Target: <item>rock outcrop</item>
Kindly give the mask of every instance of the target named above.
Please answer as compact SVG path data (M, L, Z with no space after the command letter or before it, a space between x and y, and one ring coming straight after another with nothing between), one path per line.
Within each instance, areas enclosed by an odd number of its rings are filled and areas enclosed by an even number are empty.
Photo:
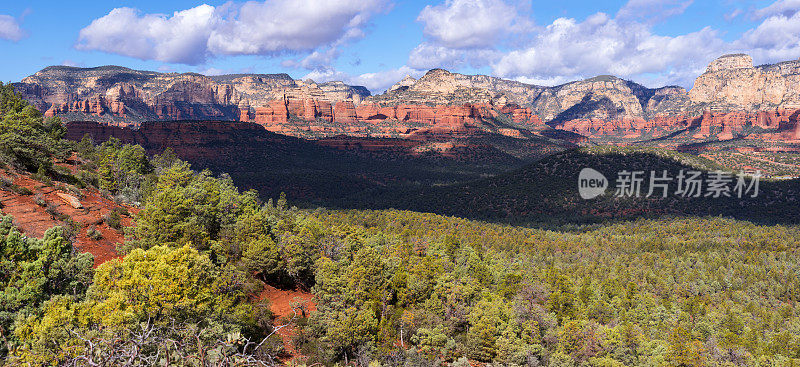
M720 57L709 65L705 73L699 76L689 94L689 98L693 109L702 108L713 108L717 110L731 111L739 109L744 110L761 110L779 108L800 108L800 60L789 61L771 65L765 65L754 67L750 56L738 54Z
M741 54L723 56L711 62L704 73L697 78L692 89L688 93L680 87L670 87L653 90L631 90L644 103L640 121L637 117L637 109L625 110L621 106L632 105L610 99L603 101L592 98L582 102L584 109L556 119L553 126L594 138L607 137L619 137L636 138L644 136L657 137L676 133L680 130L687 130L687 138L701 141L710 139L725 140L736 138L793 140L794 122L793 113L800 108L800 60L789 61L771 65L754 66L750 56ZM636 121L632 126L624 122L631 117ZM754 127L768 131L748 131L747 127ZM618 113L613 115L615 105Z
M404 89L406 89L416 83L416 79L415 79L409 75L406 75L403 79L391 86L387 91L388 92Z

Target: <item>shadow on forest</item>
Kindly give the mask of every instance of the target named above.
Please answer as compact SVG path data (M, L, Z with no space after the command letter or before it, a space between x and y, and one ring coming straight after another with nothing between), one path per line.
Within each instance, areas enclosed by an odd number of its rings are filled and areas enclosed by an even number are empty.
M797 224L800 220L798 201L800 193L800 180L771 181L760 179L757 197L750 197L754 190L743 187L743 197L739 198L735 189L738 177L732 175L726 184L732 197L706 197L709 183L714 179L712 171L721 168L704 159L668 151L646 152L588 153L581 149L557 154L522 168L488 178L467 183L436 187L426 187L403 191L378 190L362 197L370 200L361 200L357 197L334 203L337 207L378 209L389 208L428 212L503 223L548 228L582 228L588 226L646 218L694 216L722 216L764 224ZM667 198L660 197L662 189L654 187L654 197L619 197L615 196L618 173L624 171L644 171L640 192L644 196L650 191L650 171L660 177L665 169L669 178ZM605 195L589 200L581 199L578 190L578 174L586 167L602 172L607 179L609 186ZM681 171L702 170L701 197L684 197L678 194L678 176ZM753 178L746 177L744 183L749 186Z

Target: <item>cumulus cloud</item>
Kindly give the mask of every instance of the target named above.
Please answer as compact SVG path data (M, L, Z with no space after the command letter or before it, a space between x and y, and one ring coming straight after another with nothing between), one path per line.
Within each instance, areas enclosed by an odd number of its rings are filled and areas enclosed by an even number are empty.
M328 68L331 64L340 54L338 47L328 47L330 48L319 50L315 50L300 60L294 60L290 59L282 61L281 65L285 67L298 68L298 67L310 70L322 70Z
M79 32L78 50L97 50L147 60L155 60L174 63L195 64L203 62L209 54L207 42L215 27L221 22L214 6L202 5L191 9L176 12L171 16L151 14L141 14L138 10L131 8L115 8L107 15L93 21Z
M26 32L22 29L17 19L11 16L7 15L0 14L0 39L10 40L15 42L20 40L26 36Z
M444 4L433 6L427 5L416 19L424 25L423 32L431 41L439 45L450 48L490 48L498 42L505 35L526 30L531 26L531 22L518 14L518 8L499 0L447 0Z
M247 2L236 11L231 11L232 16L213 33L209 40L209 47L213 52L223 54L260 54L279 53L285 51L308 51L324 45L339 43L345 40L363 37L364 33L363 29L371 16L385 8L386 4L383 0L342 0L338 1L322 0L297 1L291 0L273 0L263 3Z
M388 89L392 85L403 79L407 75L418 78L424 75L425 71L412 68L403 65L402 67L374 73L366 73L347 79L351 84L362 85L374 92L382 92Z
M569 18L559 18L538 33L532 44L525 48L509 52L493 65L494 73L506 77L525 77L539 79L562 77L580 78L603 74L610 74L627 77L649 73L659 73L675 69L684 71L687 77L703 69L708 61L718 55L726 47L715 31L707 27L696 32L674 37L660 36L652 33L649 26L636 22L620 22L603 13L597 13L580 22Z
M535 28L533 21L524 15L526 8L520 4L514 4L501 0L447 0L443 3L435 6L428 5L420 13L416 20L423 25L423 32L426 40L410 52L407 65L417 69L427 69L437 67L456 68L468 65L477 68L489 65L501 55L497 47L524 39L525 34Z
M116 8L106 15L97 19L80 31L77 49L96 50L142 59L194 65L202 63L211 56L226 55L272 55L297 52L311 52L322 47L334 47L350 40L362 37L370 17L386 8L386 0L313 0L300 2L291 0L273 0L264 2L231 3L218 7L202 5L189 9L175 12L170 16L162 14L143 14L134 8Z

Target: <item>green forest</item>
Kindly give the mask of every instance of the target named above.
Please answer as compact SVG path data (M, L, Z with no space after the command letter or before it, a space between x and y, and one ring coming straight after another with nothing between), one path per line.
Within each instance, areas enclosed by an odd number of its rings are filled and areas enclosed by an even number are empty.
M0 160L2 168L80 187L94 188L139 209L118 250L122 257L94 267L92 255L78 252L73 245L75 229L66 222L37 239L23 235L11 215L0 218L0 358L7 366L270 366L274 365L337 366L783 366L800 365L800 228L790 224L761 224L720 216L662 216L621 221L524 227L395 209L371 210L297 209L283 197L265 200L255 191L240 191L228 175L196 170L169 151L149 157L142 148L117 142L67 141L58 119L45 119L7 86L0 86ZM265 285L312 292L316 308L302 303L293 304L293 317L275 318L268 301L258 297ZM292 360L277 332L289 324L294 330L290 341L305 358ZM75 153L83 163L75 174L52 163Z

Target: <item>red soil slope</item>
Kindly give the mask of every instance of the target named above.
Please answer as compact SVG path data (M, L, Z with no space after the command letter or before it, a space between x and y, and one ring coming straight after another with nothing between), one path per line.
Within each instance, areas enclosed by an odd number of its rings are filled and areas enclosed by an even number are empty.
M48 212L47 207L54 208L56 212L70 217L81 228L77 231L75 245L79 251L92 253L95 258L95 267L117 256L116 245L124 241L124 235L119 231L109 226L103 218L116 208L124 208L130 213L136 213L136 208L122 206L103 196L95 189L82 189L77 191L67 192L66 185L56 182L48 184L33 179L30 175L0 170L0 177L11 180L13 184L31 191L31 195L24 195L9 189L0 190L1 212L6 215L12 215L15 222L23 233L32 237L42 237L47 229L57 225L66 225L66 223L55 216ZM59 193L71 195L78 198L82 208L74 208L57 194ZM89 238L87 231L91 226L103 236L98 239ZM122 215L122 226L130 226L132 220L130 215ZM45 206L37 205L37 198L44 201Z

